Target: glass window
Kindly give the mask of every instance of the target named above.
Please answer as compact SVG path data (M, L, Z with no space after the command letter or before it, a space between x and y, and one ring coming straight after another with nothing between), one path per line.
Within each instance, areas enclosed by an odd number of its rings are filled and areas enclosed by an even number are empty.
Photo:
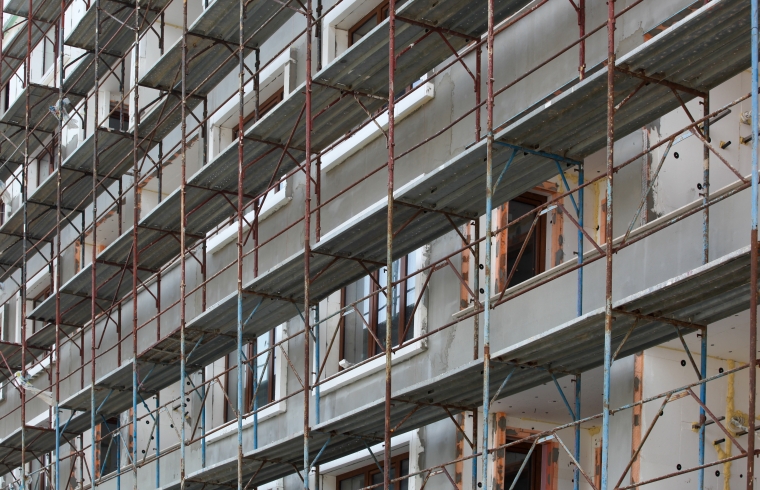
M372 464L337 477L338 490L357 490L372 485L383 483L384 475L373 460ZM409 472L409 456L408 453L391 458L391 479L397 478L397 476L406 476ZM398 483L397 487L395 483L390 486L391 489L408 490L408 480L404 480ZM381 467L384 462L380 461Z
M254 395L255 397L255 409L261 408L275 400L275 390L276 374L275 370L276 348L268 351L276 342L276 328L258 337L255 341L243 346L244 357L243 388L244 398L243 409L245 414L254 410ZM236 418L235 411L237 404L237 352L232 352L225 357L227 373L225 387L229 401L225 405L224 418L227 422ZM251 368L248 363L245 363L246 359L255 367Z
M507 231L499 233L498 254L499 271L497 288L501 290L517 262L517 266L508 287L511 287L531 278L544 271L545 251L546 219L545 215L540 217L532 232L531 228L536 214L525 215L545 203L545 197L531 193L526 193L508 202L501 210L505 219L500 220L499 226L503 226L525 216L524 218L510 226ZM518 263L518 258L527 238L527 244Z
M385 293L380 290L386 286L386 270L382 268L344 288L341 296L342 308L355 303L355 308L350 308L342 315L340 328L342 329L341 358L352 364L360 362L385 350L387 303ZM392 288L393 302L393 309L391 321L391 332L393 345L399 345L401 335L406 341L413 337L414 326L413 313L416 300L416 276L406 277L417 270L416 253L412 253L393 263L392 278L396 285Z
M97 448L98 472L99 476L103 476L114 472L119 469L119 463L118 459L120 447L119 446L119 420L117 416L106 420L98 425L98 444Z
M541 463L542 447L538 444L534 449L513 490L539 490L541 487ZM509 488L517 475L531 447L531 443L524 443L508 447L504 452L504 484L506 488Z
M357 42L383 21L389 14L389 2L385 1L353 26L349 30L349 47Z

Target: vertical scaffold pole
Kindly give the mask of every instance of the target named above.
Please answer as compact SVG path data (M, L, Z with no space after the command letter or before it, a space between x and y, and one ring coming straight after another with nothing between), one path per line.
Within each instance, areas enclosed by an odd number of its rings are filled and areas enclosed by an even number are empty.
M96 376L96 330L95 326L97 307L97 287L96 268L97 246L97 170L98 160L99 90L100 12L100 0L95 0L94 6L95 12L95 31L94 82L93 141L92 202L92 224L91 277L91 350L90 369L91 373L90 390L91 460L90 473L92 490L96 488L98 461L97 463L96 438L96 422L97 408L95 396Z
M704 208L703 215L703 258L702 263L705 264L709 262L709 209L708 204L709 200L710 172L710 151L709 146L705 144L703 147L703 180L702 199ZM703 407L699 407L699 448L698 465L703 465L705 460L705 429L706 415ZM703 380L707 375L707 330L703 329L701 333L700 356L700 372ZM704 475L705 469L701 468L698 473L698 490L703 490L704 486ZM703 98L703 117L709 116L709 94ZM702 404L706 404L706 383L700 384L700 399ZM703 132L706 139L709 139L709 122L705 119Z
M180 464L180 489L184 490L186 485L186 416L187 412L186 391L186 260L186 229L187 225L186 206L186 193L187 133L187 106L186 101L187 89L186 85L187 71L187 40L188 18L188 0L183 0L181 47L182 51L181 58L181 165L180 188L180 221L181 225L180 236L180 369L181 399Z
M601 490L606 490L608 482L609 425L610 421L610 375L612 359L611 344L612 315L613 255L613 175L614 147L614 73L616 59L615 54L615 18L614 1L607 0L608 11L607 28L607 52L608 56L607 65L607 118L606 203L607 208L605 226L606 251L605 315L604 338L603 422L602 431Z
M494 66L494 0L488 0L487 65L487 92L486 97L487 131L486 186L485 241L484 309L483 342L483 412L482 435L482 484L486 490L490 487L489 482L489 462L488 449L490 386L490 337L492 273L492 252L493 162L493 121L494 91L493 86Z
M575 374L575 406L574 417L576 422L581 419L581 373ZM576 424L574 428L575 430L575 439L574 454L575 460L580 462L581 440L580 442L581 428L580 424ZM573 486L574 490L579 490L580 486L580 469L576 466L574 470Z
M312 31L313 27L312 8L312 0L308 0L306 12L306 42L305 87L305 179L304 214L304 373L303 442L303 480L305 489L309 489L309 449L310 427L310 387L311 383L310 368L310 261L311 249L310 245L311 227L311 163L312 153L311 149L312 117Z
M138 316L137 299L139 254L138 237L138 224L140 217L140 208L139 204L140 194L140 168L138 154L139 137L138 130L140 121L138 84L139 76L140 41L139 37L140 7L139 0L135 0L134 22L135 28L135 37L133 53L133 76L132 87L134 91L134 101L133 106L134 116L133 139L133 194L134 192L132 235L132 304L133 308L132 317L132 381L133 385L132 402L132 418L131 422L132 430L132 451L133 489L138 490L137 460L138 456L138 446L137 442L138 428L137 415L139 380L139 374L137 362L138 348ZM157 488L160 481L159 470L160 462L157 448L156 459L156 484ZM160 279L156 282L157 298L160 298L160 291L161 284ZM160 321L156 321L157 337L160 337ZM158 440L158 426L155 431L157 442ZM156 424L159 416L158 410L155 416ZM162 163L159 159L159 170Z
M61 229L62 211L61 200L62 196L61 177L61 164L63 160L62 150L63 136L63 122L64 118L63 103L64 94L63 87L64 69L63 71L64 61L63 37L65 22L65 12L66 0L61 0L61 15L59 20L58 35L56 41L58 49L57 69L59 94L58 99L58 108L60 112L58 124L56 183L56 216L55 239L55 264L52 277L53 283L53 290L55 297L55 385L54 389L55 397L54 415L56 441L55 446L55 481L54 486L55 490L60 490L60 447L61 443L60 410L59 404L61 399L60 384L60 348L61 344L60 333L61 316L60 312L61 254Z
M391 488L391 408L392 386L392 325L394 296L393 291L393 210L394 174L395 158L394 154L395 136L395 92L394 88L396 59L395 48L395 0L389 0L389 52L388 133L387 137L388 157L387 206L387 234L386 275L385 375L384 438L384 488L387 490Z
M756 414L757 340L758 268L758 137L752 137L751 212L750 255L750 296L749 381L749 388L748 392L749 404L748 412L747 485L748 490L754 489L754 477ZM757 135L758 122L758 0L751 0L751 91L751 120L753 135Z
M238 88L238 161L237 210L237 307L236 356L237 397L236 401L237 429L237 489L242 490L243 454L242 438L243 434L242 424L243 404L243 372L242 349L243 313L242 309L243 295L243 192L244 169L243 167L244 143L244 28L245 0L239 0L239 35L238 58L239 70L238 77L239 81Z

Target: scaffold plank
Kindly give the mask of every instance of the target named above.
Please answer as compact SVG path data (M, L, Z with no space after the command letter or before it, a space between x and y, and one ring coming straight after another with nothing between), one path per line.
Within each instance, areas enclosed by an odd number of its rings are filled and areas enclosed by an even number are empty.
M20 21L19 25L3 43L2 73L0 75L0 86L5 86L15 75L22 81L24 73L15 73L23 64L28 53L28 21ZM31 43L33 49L51 28L49 24L38 22L32 22Z
M214 0L188 29L187 44L187 67L186 90L204 96L238 66L239 60L235 52L239 44L239 17L228 14L238 11L239 5L233 0ZM271 36L294 15L294 8L269 0L255 0L247 3L243 36L246 41L245 56L249 54ZM178 39L174 44L139 81L140 85L165 90L181 90L182 39Z
M61 11L61 2L58 0L33 0L32 7L33 19L51 24L56 23L60 17ZM3 11L20 17L29 18L29 0L9 0L3 4Z
M101 14L99 36L99 47L101 51L114 56L122 57L129 52L135 40L134 19L135 8L126 3L115 0L100 0L100 8L109 14ZM93 2L78 23L65 40L66 45L77 47L91 52L95 52L95 11L97 3ZM148 30L158 16L160 11L168 4L170 0L140 0L140 35Z

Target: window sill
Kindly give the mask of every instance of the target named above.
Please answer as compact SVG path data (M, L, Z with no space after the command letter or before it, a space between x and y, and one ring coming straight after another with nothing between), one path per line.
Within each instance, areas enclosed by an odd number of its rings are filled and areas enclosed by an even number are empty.
M381 357L373 360L341 376L336 377L319 385L320 389L320 396L324 395L365 378L373 374L384 370L385 366L385 358ZM395 353L392 359L392 365L395 365L413 357L425 351L427 348L426 342L422 340L402 348Z
M286 412L286 401L282 400L265 409L258 413L258 422L260 423L264 421ZM237 433L237 424L230 424L229 426L206 437L207 443L215 442L226 437ZM251 414L243 418L243 429L250 428L253 424L253 415Z
M281 189L274 193L270 193L265 200L262 208L259 214L259 223L281 208L292 199L288 194L288 185L287 181L283 181ZM208 239L207 246L207 251L212 254L217 253L223 249L226 245L236 240L238 231L237 221L219 231ZM249 228L248 223L253 222L255 215L255 211L251 211L245 215L245 222L243 224L243 233L247 232Z
M321 168L326 171L333 169L383 134L378 126L386 130L388 126L388 114L387 111L376 117L377 124L371 122L362 128L355 134L339 144L323 156ZM395 117L397 123L426 103L435 97L434 83L428 82L419 88L399 102L395 109Z

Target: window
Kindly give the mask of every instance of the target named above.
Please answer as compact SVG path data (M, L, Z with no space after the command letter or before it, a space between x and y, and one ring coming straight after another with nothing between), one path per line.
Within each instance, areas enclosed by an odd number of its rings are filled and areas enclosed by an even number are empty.
M362 19L352 27L349 30L349 46L353 45L389 16L389 2L385 1Z
M379 291L386 285L385 267L344 288L341 294L341 306L344 307L358 301L355 308L348 309L341 319L341 359L353 364L363 361L383 351L386 334L386 295ZM394 309L391 324L393 345L399 345L399 336L403 334L403 340L412 339L414 329L413 312L416 299L416 276L404 278L417 270L415 254L414 252L393 263L393 282L404 279L393 288L393 297Z
M53 139L42 151L37 158L37 186L41 185L44 180L50 175L52 174L57 165L57 152L55 151L56 145L56 138Z
M118 130L125 131L129 126L129 107L119 102L113 102L112 100L108 120L108 128L114 130Z
M380 460L380 467L375 463L337 477L337 490L357 490L372 485L383 483L384 475L379 469L384 465ZM409 471L409 454L407 453L391 458L391 479L408 475ZM395 483L390 486L391 489L408 490L408 480L400 481L397 488Z
M517 260L527 237L528 242L511 280L508 286L514 286L543 272L545 264L546 230L546 215L541 216L532 232L528 238L535 217L535 213L526 217L505 231L499 233L497 245L498 263L497 290L503 289L511 271ZM542 205L546 202L546 197L533 193L526 193L513 199L499 209L499 218L498 222L500 228Z
M104 420L97 428L97 455L98 467L97 469L99 478L119 470L119 426L120 425L118 416Z
M538 444L534 449L513 490L541 490L542 448ZM504 452L504 485L510 487L531 447L531 442L526 442L520 444L508 447Z
M260 118L276 106L276 105L284 99L284 87L278 90L271 96L262 103L259 104L258 114ZM254 109L249 115L244 118L243 123L244 131L251 127L256 121L255 117L257 112ZM233 139L237 141L239 125L235 125L233 132Z
M251 412L254 408L253 398L255 393L256 409L261 408L275 400L275 391L276 373L275 366L276 348L268 352L266 351L276 343L275 329L258 337L255 341L243 346L244 358L250 360L255 358L255 366L253 370L244 364L243 388L244 398L243 409L244 413ZM230 402L225 405L225 415L224 420L228 422L236 418L235 410L237 403L237 353L233 352L226 357L226 369L233 368L227 373L225 389ZM254 374L255 370L256 378L254 391Z

